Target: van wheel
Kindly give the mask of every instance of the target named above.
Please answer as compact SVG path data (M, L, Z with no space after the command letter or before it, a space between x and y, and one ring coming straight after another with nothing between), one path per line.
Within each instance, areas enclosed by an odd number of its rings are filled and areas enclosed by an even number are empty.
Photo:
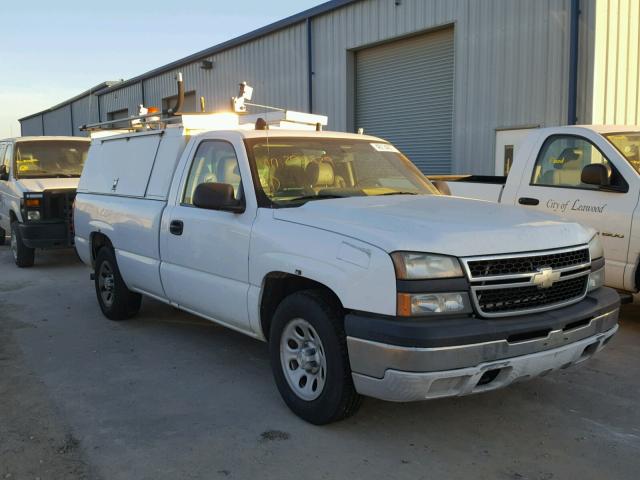
M31 267L34 265L35 251L33 248L29 248L24 245L21 235L18 221L11 223L11 235L10 246L14 259L16 265L21 268Z
M98 302L103 313L108 319L116 321L129 319L137 314L140 309L142 297L140 294L132 292L128 289L120 274L117 264L114 252L109 248L102 248L98 253L95 264L95 286Z
M5 245L6 241L6 232L1 227L0 230L0 246L1 246Z
M295 293L284 299L276 310L270 331L269 342L271 364L276 384L284 401L295 414L312 424L321 425L341 420L355 413L361 404L361 398L355 390L352 379L343 324L343 314L339 306L324 291L310 290Z

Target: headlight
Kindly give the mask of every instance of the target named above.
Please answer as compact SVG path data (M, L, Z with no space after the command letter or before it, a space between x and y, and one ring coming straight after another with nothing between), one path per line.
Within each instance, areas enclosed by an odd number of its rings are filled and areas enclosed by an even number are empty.
M472 310L468 294L465 292L460 293L423 293L417 294L399 293L397 297L397 314L402 317L419 316L426 316L436 314L472 313Z
M601 241L599 235L595 235L589 243L589 248L590 256L592 261L596 259L604 257L604 249Z
M29 211L27 211L27 219L30 221L39 221L41 217L40 212L41 211L37 211L31 210Z
M419 253L403 252L396 252L391 255L395 268L397 279L406 280L449 278L462 277L463 273L459 261L454 257Z
M588 288L588 293L604 286L605 280L605 269L601 268L599 271L593 272L589 275Z

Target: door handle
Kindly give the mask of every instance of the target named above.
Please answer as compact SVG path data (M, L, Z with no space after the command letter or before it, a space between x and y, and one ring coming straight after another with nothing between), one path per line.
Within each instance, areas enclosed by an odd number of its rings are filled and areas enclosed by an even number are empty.
M535 206L539 205L539 200L535 198L524 197L520 197L522 198L519 198L518 203L522 205Z
M183 221L179 220L172 220L170 224L169 230L171 234L179 236L182 235L183 231L184 225Z

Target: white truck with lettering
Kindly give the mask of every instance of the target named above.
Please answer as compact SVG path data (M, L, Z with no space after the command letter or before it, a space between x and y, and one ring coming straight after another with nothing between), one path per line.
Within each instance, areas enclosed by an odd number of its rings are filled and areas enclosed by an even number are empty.
M523 211L518 208L444 196L389 142L370 136L321 131L314 117L279 111L280 121L262 119L243 125L235 114L181 115L179 123L156 126L93 139L75 202L75 238L78 254L92 270L98 304L107 319L125 320L139 311L144 295L268 342L274 379L285 402L298 416L318 425L338 420L356 412L362 394L391 401L412 401L484 392L581 362L599 351L616 332L620 300L615 291L602 286L604 261L601 243L594 231L541 213Z
M463 197L521 206L528 209L554 214L573 222L577 222L597 230L605 249L606 269L606 284L621 291L634 293L640 291L640 127L618 126L568 126L538 129L529 134L516 150L513 165L507 177L449 176L434 176L430 177L442 193Z

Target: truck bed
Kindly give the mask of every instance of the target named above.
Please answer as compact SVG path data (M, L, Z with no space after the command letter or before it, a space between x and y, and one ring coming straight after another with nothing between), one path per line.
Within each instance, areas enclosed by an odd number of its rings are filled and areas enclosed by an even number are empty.
M506 183L507 176L456 175L436 175L428 177L442 194L460 197L470 198L495 202L499 202L502 191Z

